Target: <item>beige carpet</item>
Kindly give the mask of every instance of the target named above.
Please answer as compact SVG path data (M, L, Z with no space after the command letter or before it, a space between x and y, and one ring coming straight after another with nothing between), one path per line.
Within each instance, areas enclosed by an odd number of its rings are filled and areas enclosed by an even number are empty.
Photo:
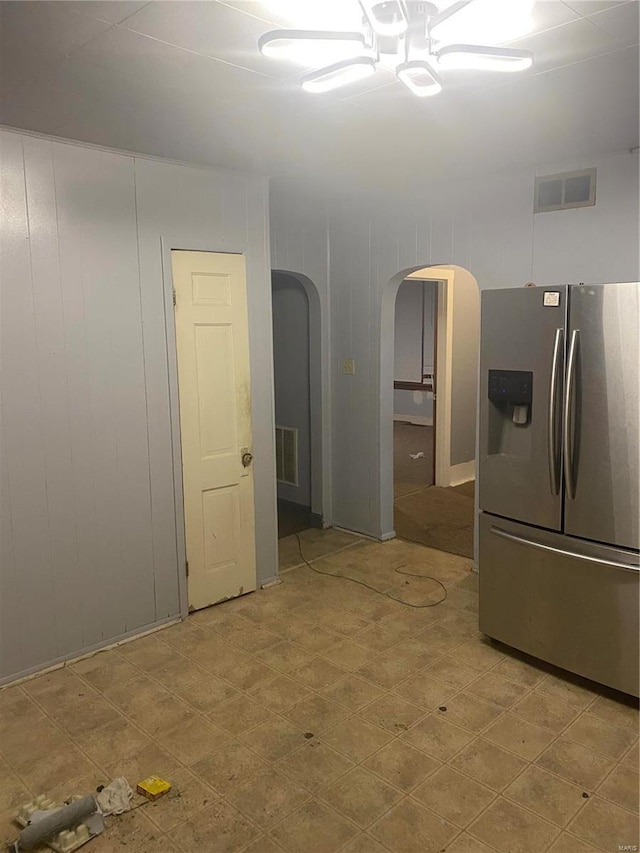
M413 493L399 496L395 498L395 530L398 537L414 541L432 548L467 557L473 558L473 550L474 482L451 488L429 487Z

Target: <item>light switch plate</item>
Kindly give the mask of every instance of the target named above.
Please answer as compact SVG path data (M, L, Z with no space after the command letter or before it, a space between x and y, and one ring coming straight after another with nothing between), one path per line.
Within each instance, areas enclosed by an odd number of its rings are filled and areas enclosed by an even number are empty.
M344 359L342 363L342 370L343 374L350 375L355 375L355 363L353 359Z

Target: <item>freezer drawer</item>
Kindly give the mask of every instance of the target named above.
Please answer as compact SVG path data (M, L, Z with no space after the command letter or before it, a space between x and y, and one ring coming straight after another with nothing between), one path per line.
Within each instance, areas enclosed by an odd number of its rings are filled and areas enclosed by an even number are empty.
M567 670L632 695L639 696L639 599L640 559L637 553L610 548L481 513L479 538L480 630L491 637Z

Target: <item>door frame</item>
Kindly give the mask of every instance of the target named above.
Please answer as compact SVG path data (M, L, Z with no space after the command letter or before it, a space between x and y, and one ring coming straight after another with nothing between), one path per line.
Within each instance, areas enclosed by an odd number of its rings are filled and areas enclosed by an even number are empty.
M181 237L170 238L163 234L160 239L162 286L166 338L167 374L169 401L169 411L171 427L171 442L175 520L176 563L180 612L181 618L186 618L189 614L186 568L186 551L180 422L178 388L178 374L175 318L173 300L173 278L171 258L172 251L189 251L219 254L236 254L244 256L247 264L247 292L249 331L250 369L253 365L251 354L251 339L252 335L249 260L246 245L228 244L216 245L206 241ZM274 488L273 503L273 532L269 542L271 563L273 567L273 577L263 578L257 577L257 588L277 577L278 556L277 545L277 520ZM275 482L275 437L271 444L271 458L259 461L267 468L267 473L273 468L273 482ZM258 493L254 471L254 516L257 523ZM258 542L258 529L256 523L256 552L266 544ZM252 405L252 429L254 445L256 428ZM273 371L271 371L270 396L273 400Z

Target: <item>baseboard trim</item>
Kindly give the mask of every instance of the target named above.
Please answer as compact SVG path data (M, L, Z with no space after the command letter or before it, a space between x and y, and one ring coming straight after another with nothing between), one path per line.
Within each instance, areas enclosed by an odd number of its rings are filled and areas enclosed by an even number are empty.
M449 486L457 486L475 479L475 460L474 460L449 467Z

